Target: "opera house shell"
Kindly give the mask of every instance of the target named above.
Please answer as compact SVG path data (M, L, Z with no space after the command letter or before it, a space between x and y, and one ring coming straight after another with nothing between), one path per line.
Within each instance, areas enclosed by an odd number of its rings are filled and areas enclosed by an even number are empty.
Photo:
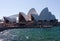
M16 23L16 19L14 18L6 17L2 17L4 18L4 22L9 23Z
M31 8L26 16L25 13L21 12L20 11L18 17L17 15L18 19L17 21L20 22L32 21L45 20L50 21L51 20L55 20L56 19L54 15L50 12L49 11L47 7L45 8L41 11L40 15L38 15L38 14L34 8ZM16 22L16 18L4 17L4 19L7 23L7 21L10 22ZM16 15L15 14L15 16L16 16Z
M47 20L47 21L56 19L54 15L53 16L51 12L49 12L48 8L44 8L41 12L39 16L39 20Z
M34 8L31 8L28 13L27 16L28 16L28 20L32 21L32 17L34 17L34 20L37 21L38 19L38 14Z
M19 12L19 22L22 21L28 21L28 20L27 17L28 19L27 15L24 14L26 13L21 12Z
M56 19L54 15L49 11L47 7L45 8L41 11L40 15L38 15L38 14L34 8L30 9L27 15L28 17L28 19L32 20L33 17L35 21L42 20L48 20L46 21L55 20Z

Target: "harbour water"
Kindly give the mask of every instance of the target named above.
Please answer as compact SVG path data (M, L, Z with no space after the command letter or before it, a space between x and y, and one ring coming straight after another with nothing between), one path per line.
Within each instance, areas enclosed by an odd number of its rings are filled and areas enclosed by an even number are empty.
M57 27L45 28L30 28L18 29L11 29L0 32L0 41L60 41L60 26L55 26Z

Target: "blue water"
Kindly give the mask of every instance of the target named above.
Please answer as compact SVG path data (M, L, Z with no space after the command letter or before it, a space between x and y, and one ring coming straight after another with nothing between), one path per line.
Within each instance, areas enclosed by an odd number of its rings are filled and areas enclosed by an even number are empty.
M57 27L47 28L30 28L20 29L16 29L6 30L2 32L0 32L0 34L3 34L1 35L0 35L0 39L2 39L8 41L8 40L11 41L60 41L60 26L55 26Z

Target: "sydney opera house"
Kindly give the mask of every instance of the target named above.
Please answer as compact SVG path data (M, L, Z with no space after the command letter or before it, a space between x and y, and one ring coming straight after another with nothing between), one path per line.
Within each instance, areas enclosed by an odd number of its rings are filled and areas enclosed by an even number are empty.
M31 8L28 13L27 16L25 13L21 12L18 12L20 13L16 15L11 17L12 16L8 17L2 17L4 18L3 25L4 26L5 26L12 27L10 26L15 27L22 27L20 26L25 27L47 27L56 26L58 22L58 21L54 15L47 9L49 8L44 8L41 12L39 16L38 14L34 8Z

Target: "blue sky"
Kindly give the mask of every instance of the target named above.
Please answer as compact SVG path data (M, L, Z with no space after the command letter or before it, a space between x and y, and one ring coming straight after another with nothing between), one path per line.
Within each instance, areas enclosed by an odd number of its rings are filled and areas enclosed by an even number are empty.
M35 8L38 13L39 15L42 10L43 9L46 7L48 7L50 12L52 12L52 15L53 13L56 17L56 18L60 20L60 0L0 0L0 19L4 16L8 16L12 15L17 14L20 12L23 12L27 14L29 10L29 9L34 8Z

